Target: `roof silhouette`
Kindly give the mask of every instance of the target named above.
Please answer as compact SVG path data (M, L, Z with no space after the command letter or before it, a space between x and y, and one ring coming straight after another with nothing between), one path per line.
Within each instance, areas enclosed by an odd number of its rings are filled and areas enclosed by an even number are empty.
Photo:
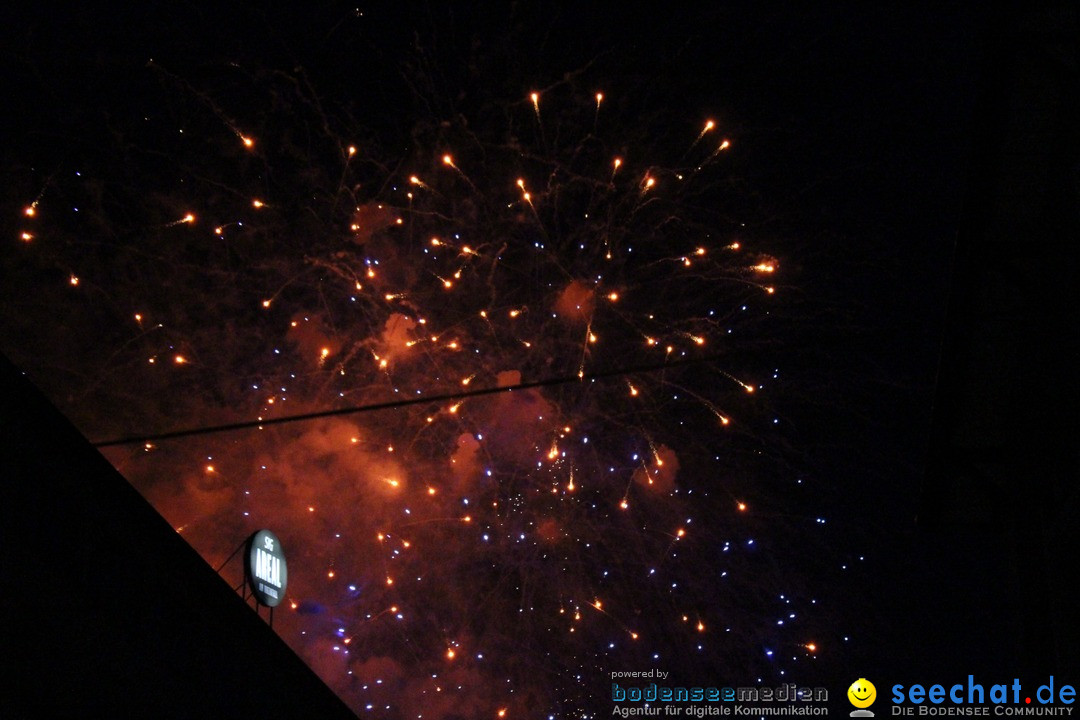
M152 716L162 717L355 718L353 713L146 501L5 357L0 356L0 645L7 661L0 677L0 714L6 718L82 716L107 713L113 717Z

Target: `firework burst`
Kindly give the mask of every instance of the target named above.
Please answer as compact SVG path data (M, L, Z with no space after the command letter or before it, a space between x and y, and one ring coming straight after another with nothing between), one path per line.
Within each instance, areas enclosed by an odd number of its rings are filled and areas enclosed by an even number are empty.
M297 414L396 403L399 407L170 441L142 440L109 456L215 567L252 528L271 527L289 552L291 585L277 629L353 707L380 717L563 717L603 709L611 671L659 666L687 679L779 677L784 668L819 651L802 616L815 610L806 575L781 572L791 553L785 538L805 521L781 495L799 481L792 469L773 459L760 431L777 374L765 352L782 266L742 226L726 160L738 147L718 120L665 116L672 136L649 140L625 115L608 118L609 95L568 83L493 103L472 126L463 118L421 118L407 152L393 153L359 128L332 118L292 78L255 83L274 108L235 119L220 100L151 66L165 101L132 122L130 143L66 160L25 208L18 242L42 294L25 307L26 323L41 327L45 308L63 308L73 319L66 338L41 341L30 354L81 390L72 412L92 437L248 420L267 422Z

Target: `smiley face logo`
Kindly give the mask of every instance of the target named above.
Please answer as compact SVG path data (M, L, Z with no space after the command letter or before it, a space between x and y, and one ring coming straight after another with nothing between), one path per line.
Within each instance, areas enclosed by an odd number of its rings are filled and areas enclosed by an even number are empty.
M854 707L862 709L866 708L873 704L876 698L876 689L874 685L863 677L856 681L848 688L847 695L849 700Z

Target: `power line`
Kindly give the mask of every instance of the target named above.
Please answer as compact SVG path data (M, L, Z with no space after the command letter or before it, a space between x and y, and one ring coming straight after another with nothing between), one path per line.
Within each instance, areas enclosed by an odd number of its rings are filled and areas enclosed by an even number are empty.
M333 409L273 418L186 429L154 434L130 436L92 443L95 447L100 448L181 438L299 422L322 418L406 407L421 404L464 399L507 392L574 383L579 383L633 374L657 372L676 367L717 361L720 356L706 356L637 367L616 369L588 374L551 378L506 386L499 386L431 396L416 397L374 404Z

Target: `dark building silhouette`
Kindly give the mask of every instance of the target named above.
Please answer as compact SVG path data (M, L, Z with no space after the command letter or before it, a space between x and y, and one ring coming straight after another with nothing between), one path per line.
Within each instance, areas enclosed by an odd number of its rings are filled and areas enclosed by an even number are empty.
M350 718L356 717L254 612L5 357L0 357L0 633L5 668L0 674L0 716L7 718L69 717Z

